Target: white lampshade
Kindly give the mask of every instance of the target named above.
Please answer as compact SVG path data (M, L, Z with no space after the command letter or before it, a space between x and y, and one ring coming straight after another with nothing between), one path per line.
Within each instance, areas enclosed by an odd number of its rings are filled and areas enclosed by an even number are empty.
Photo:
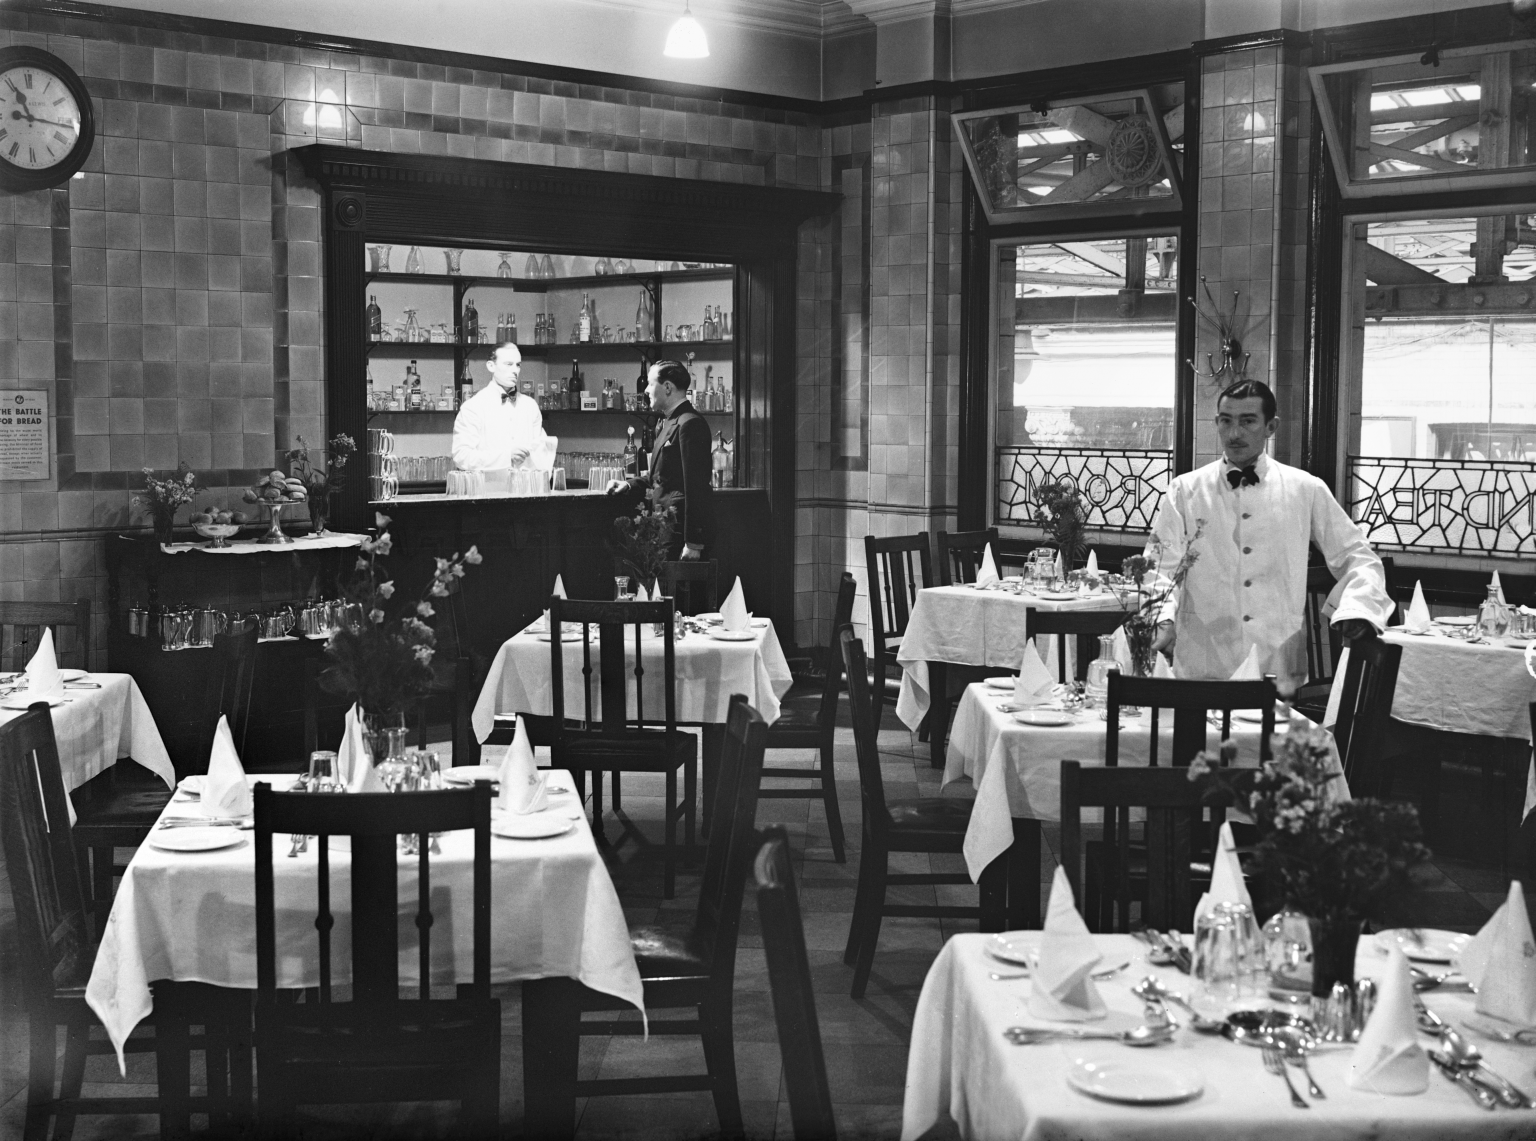
M673 58L695 59L708 57L710 53L704 29L691 14L685 0L685 11L681 18L673 25L668 34L664 50L666 56Z

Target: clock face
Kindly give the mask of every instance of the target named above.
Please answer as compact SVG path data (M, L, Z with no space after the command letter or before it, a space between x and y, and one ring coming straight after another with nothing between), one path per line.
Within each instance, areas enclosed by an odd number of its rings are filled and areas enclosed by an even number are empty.
M62 78L36 65L21 64L11 66L0 72L0 159L26 171L43 171L67 161L79 140L81 132L81 106Z

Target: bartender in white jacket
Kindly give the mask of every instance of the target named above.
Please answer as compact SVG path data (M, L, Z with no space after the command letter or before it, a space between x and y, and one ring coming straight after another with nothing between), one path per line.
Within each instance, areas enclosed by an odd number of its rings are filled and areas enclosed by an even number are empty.
M461 470L480 471L527 467L549 468L554 458L542 425L542 414L534 399L517 391L522 357L516 344L504 341L495 347L487 363L492 382L464 402L455 419L452 442L452 456L455 466Z
M1330 599L1333 626L1348 640L1384 629L1393 610L1380 559L1323 482L1311 474L1271 459L1264 448L1278 426L1276 397L1264 382L1244 380L1227 387L1218 398L1215 422L1224 457L1174 480L1153 522L1153 536L1161 546L1160 573L1171 574L1203 522L1197 557L1179 595L1165 603L1154 647L1173 654L1175 674L1182 678L1229 679L1256 646L1261 673L1274 674L1281 693L1289 696L1306 677L1305 604L1309 541L1317 545L1338 583Z

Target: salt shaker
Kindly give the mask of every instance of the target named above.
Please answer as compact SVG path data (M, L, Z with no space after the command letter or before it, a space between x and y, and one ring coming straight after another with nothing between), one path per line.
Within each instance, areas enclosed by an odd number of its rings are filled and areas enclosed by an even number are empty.
M1354 1019L1354 993L1349 984L1340 981L1334 983L1327 998L1323 1000L1322 1014L1314 1020L1324 1041L1333 1042L1347 1042L1352 1040L1351 1035Z
M1357 1041L1363 1032L1365 1026L1374 1010L1378 995L1376 981L1367 978L1358 980L1355 987L1354 1006L1354 1023L1350 1041Z

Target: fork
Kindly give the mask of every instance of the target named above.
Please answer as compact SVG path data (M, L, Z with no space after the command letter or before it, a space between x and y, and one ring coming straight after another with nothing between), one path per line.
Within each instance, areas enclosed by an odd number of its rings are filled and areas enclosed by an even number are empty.
M1310 1108L1310 1104L1302 1098L1292 1083L1282 1055L1278 1048L1266 1045L1262 1050L1264 1065L1269 1072L1281 1076L1287 1086L1294 1107L1304 1109Z

